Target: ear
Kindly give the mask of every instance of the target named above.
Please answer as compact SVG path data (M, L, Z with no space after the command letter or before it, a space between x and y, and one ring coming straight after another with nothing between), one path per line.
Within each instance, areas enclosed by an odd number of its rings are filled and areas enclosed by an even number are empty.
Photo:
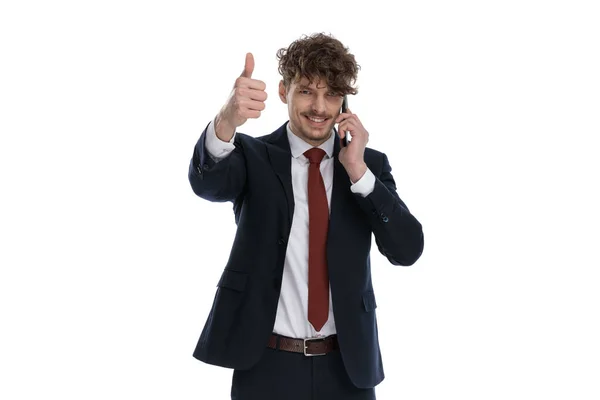
M287 104L287 92L282 79L279 84L279 96L281 100L284 104Z

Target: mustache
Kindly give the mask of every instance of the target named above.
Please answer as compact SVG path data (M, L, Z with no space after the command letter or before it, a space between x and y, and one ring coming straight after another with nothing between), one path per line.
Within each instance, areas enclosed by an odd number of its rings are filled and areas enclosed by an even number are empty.
M305 116L313 118L322 119L327 119L330 118L326 116L310 115L306 115L305 113Z

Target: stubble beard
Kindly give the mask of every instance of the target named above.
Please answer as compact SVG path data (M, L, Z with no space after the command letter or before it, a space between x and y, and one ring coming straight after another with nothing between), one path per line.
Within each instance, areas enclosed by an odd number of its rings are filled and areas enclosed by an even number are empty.
M326 127L319 129L312 129L309 124L306 130L303 126L299 127L301 135L306 139L313 142L323 142L330 138L330 134L333 134L332 130L335 124L335 120L332 119ZM302 118L306 118L303 115Z

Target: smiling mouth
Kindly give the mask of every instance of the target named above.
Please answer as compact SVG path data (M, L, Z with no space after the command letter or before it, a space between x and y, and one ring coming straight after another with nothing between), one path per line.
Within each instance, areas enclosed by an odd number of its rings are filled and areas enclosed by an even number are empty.
M324 125L326 121L328 121L329 118L318 118L305 116L309 121L312 124L318 126Z

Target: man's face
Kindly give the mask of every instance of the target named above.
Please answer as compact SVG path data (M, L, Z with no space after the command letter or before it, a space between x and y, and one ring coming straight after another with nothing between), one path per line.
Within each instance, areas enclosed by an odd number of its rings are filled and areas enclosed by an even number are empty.
M324 79L315 80L310 84L307 78L303 78L298 82L291 83L287 91L281 80L279 87L279 94L282 101L288 105L288 110L290 122L290 127L294 134L313 146L317 146L326 141L329 137L337 116L339 115L342 102L343 96L332 92L328 87Z

